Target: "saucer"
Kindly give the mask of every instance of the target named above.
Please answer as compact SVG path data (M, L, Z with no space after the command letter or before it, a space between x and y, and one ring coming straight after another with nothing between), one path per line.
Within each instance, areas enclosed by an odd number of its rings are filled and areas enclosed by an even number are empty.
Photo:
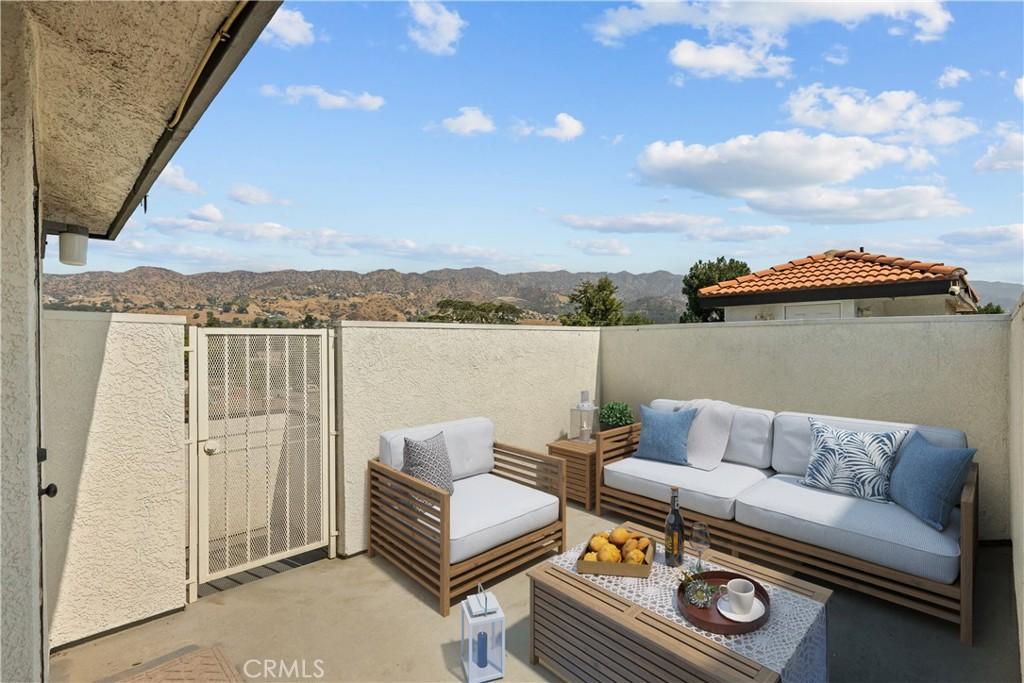
M763 602L755 596L750 611L745 614L740 614L732 611L730 607L728 595L724 595L716 603L718 611L729 620L742 623L751 622L756 620L765 614L765 606Z

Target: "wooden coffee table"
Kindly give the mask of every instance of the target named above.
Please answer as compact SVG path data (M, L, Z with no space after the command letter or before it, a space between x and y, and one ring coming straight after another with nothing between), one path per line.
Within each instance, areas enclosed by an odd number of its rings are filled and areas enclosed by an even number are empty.
M542 665L564 680L578 681L781 681L779 673L740 654L704 634L678 624L551 562L544 562L528 571L531 587L531 662ZM703 555L706 561L788 590L824 605L831 596L830 590L716 551L708 551ZM626 523L627 528L644 532L657 539L660 534L644 527Z

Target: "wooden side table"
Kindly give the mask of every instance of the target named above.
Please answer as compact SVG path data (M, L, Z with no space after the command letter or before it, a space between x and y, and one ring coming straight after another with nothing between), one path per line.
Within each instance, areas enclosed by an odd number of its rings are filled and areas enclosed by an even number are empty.
M548 443L548 454L562 458L566 464L566 495L568 499L581 503L587 510L591 510L596 502L596 441L586 442L565 439Z

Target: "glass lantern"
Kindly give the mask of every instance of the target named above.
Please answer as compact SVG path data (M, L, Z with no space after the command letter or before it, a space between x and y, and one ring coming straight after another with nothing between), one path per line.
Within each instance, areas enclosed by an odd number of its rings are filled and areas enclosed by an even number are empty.
M503 678L505 662L505 620L503 612L493 593L483 591L482 586L478 593L470 596L461 603L461 659L468 683L475 683Z
M570 426L569 435L570 439L583 442L592 442L599 409L590 401L589 391L583 390L581 394L581 400L575 407L570 410Z

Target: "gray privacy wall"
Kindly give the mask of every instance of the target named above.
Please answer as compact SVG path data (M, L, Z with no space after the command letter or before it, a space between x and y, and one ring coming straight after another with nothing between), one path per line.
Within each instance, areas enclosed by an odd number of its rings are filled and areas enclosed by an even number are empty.
M380 323L344 323L336 329L337 422L341 435L338 445L338 511L342 553L351 554L366 549L366 462L378 455L378 434L389 429L481 415L494 419L497 440L546 452L545 444L563 435L568 426L570 407L579 401L579 390L596 391L599 329L517 326Z
M1020 641L1021 668L1024 672L1024 298L1022 298L1014 312L1010 326L1009 371L1009 458L1011 503L1009 512L1013 553L1014 578L1017 589L1016 604L1018 616L1018 630Z
M185 599L188 474L184 422L184 317L173 316L83 313L48 311L43 314L43 394L44 442L48 448L47 479L58 484L60 494L49 502L44 517L44 565L51 647L67 643L184 606Z
M672 325L602 329L600 360L602 401L621 400L635 407L656 398L713 398L747 406L954 427L964 430L980 464L980 531L982 539L1004 539L1010 537L1009 398L1009 317L976 315L836 320Z

